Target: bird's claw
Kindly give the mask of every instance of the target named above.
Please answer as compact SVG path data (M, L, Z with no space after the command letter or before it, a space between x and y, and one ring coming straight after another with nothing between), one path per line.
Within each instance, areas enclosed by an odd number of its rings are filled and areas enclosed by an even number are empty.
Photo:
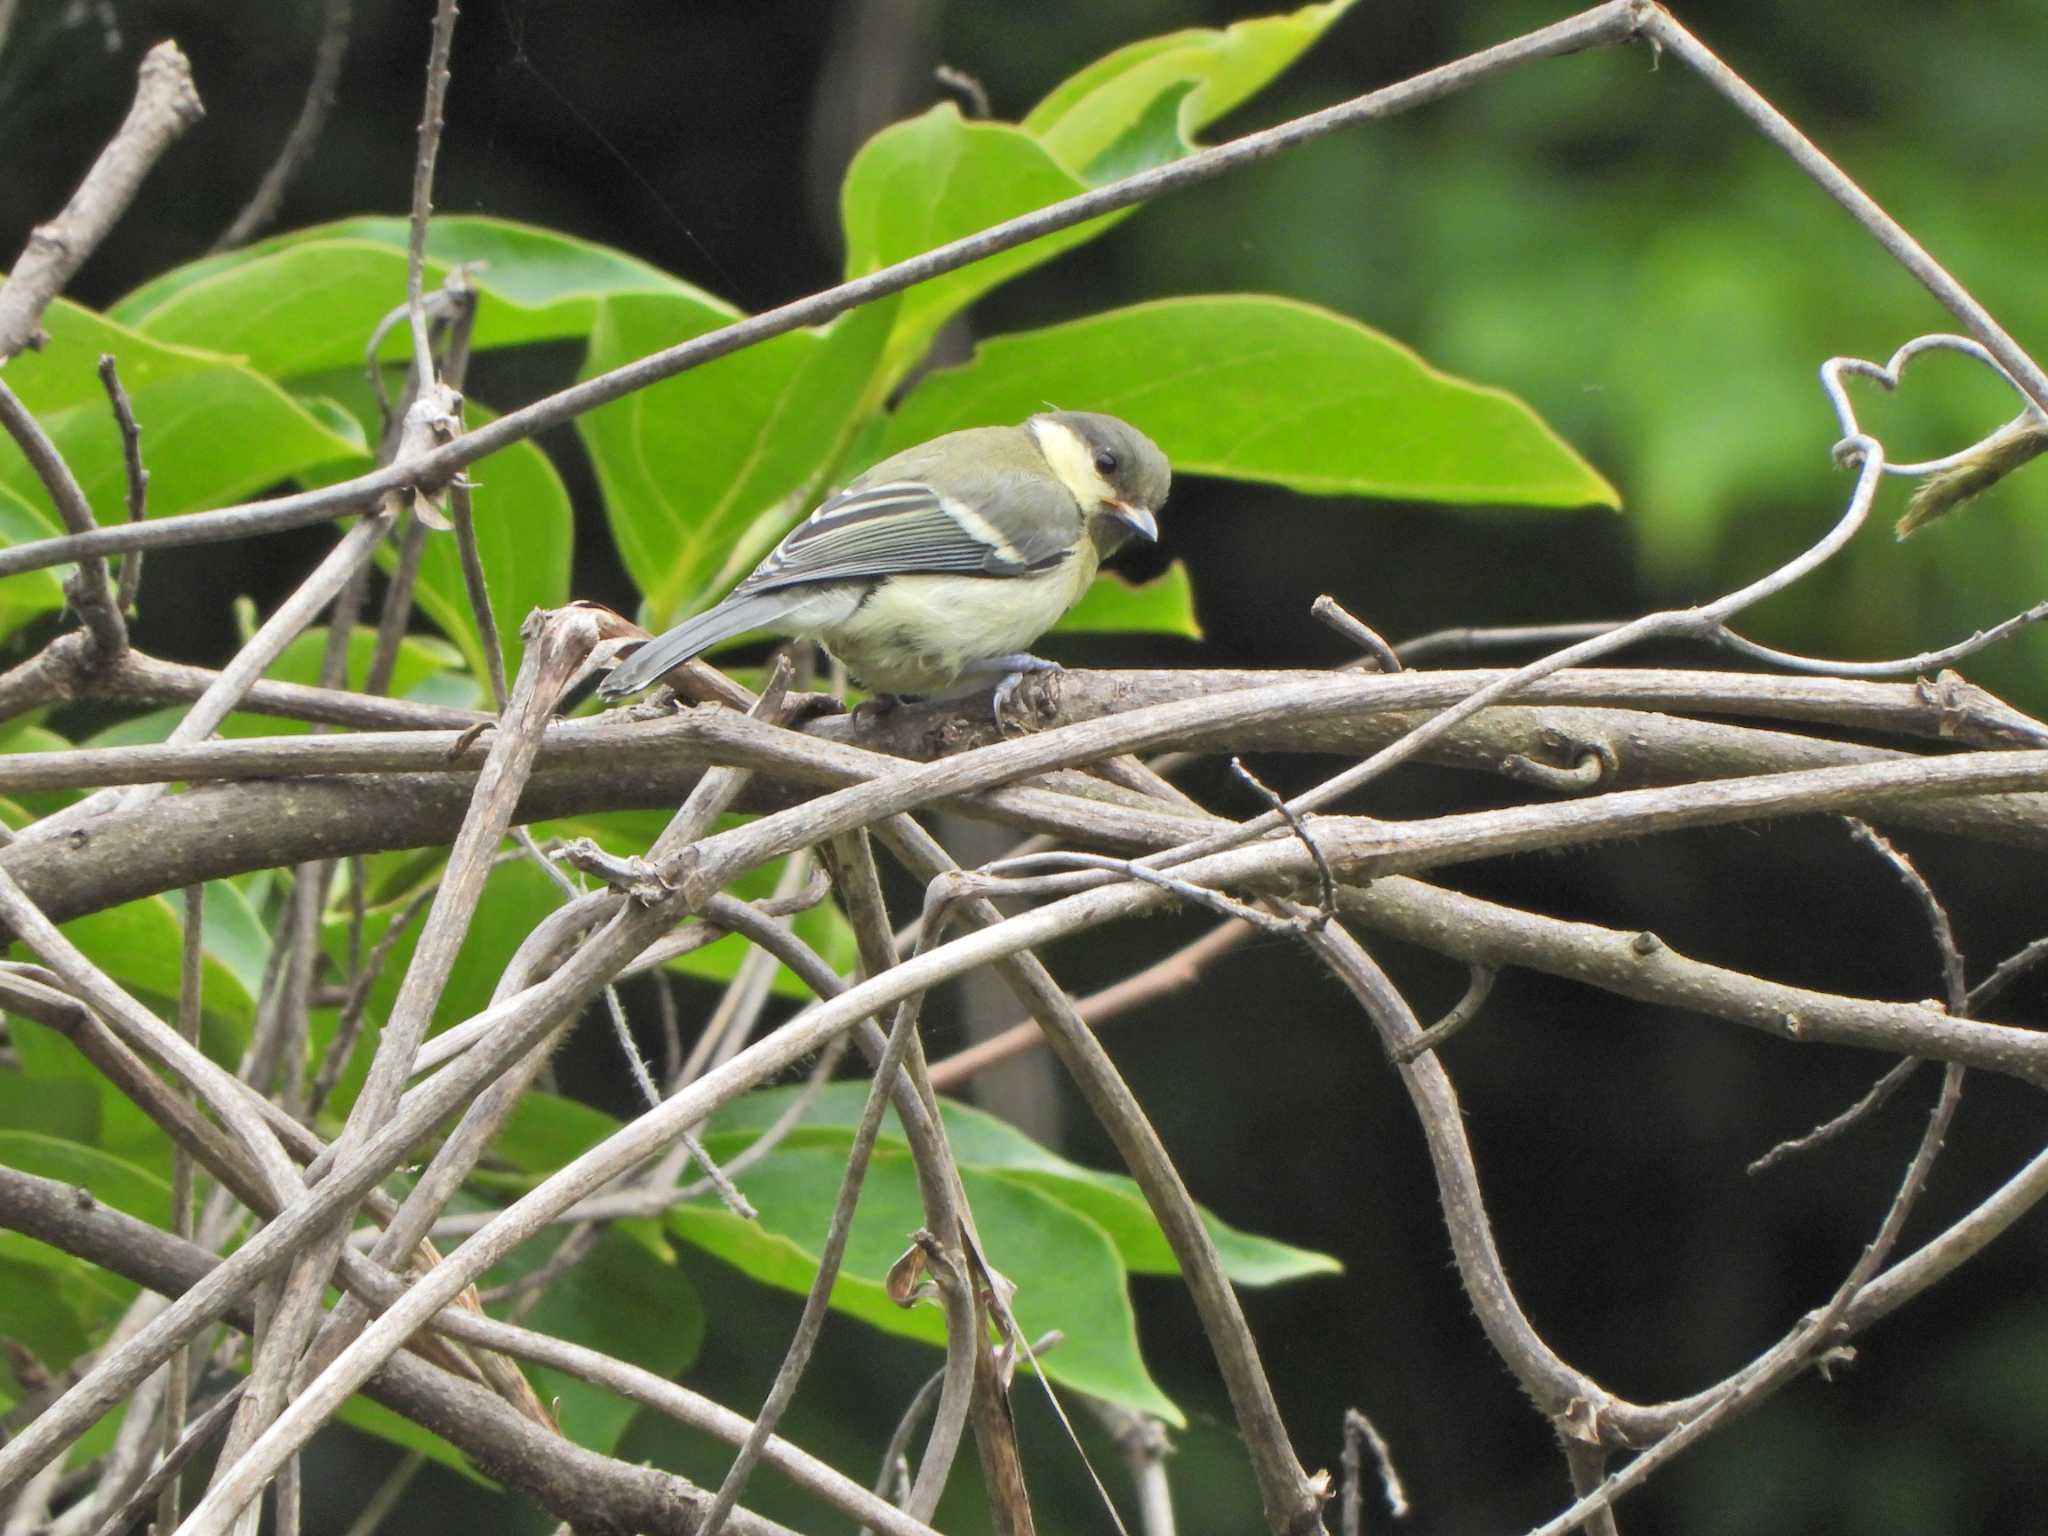
M1036 657L1025 655L999 659L1008 666L1006 673L996 685L991 700L993 721L999 732L1007 733L1013 723L1010 717L1011 708L1016 702L1017 691L1030 676L1057 673L1063 670L1058 664ZM1017 721L1017 728L1021 731L1030 728L1025 721Z

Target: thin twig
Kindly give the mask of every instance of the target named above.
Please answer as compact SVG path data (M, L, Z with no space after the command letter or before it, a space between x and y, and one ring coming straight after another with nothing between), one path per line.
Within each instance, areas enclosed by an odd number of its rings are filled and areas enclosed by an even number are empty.
M507 690L503 648L489 594L488 585L477 542L471 488L467 480L459 475L450 485L450 510L466 592L480 635L493 710L501 709Z
M147 517L147 493L150 477L141 453L141 431L125 388L119 378L116 359L111 353L100 356L97 370L108 398L122 442L128 521L139 524ZM135 611L142 572L142 553L135 552L122 560L115 603L117 610L126 617Z
M197 1050L203 1007L203 887L193 885L184 891L178 1023L179 1034ZM163 1423L163 1443L166 1448L178 1446L184 1430L192 1383L192 1353L188 1346L175 1351L166 1368L168 1374ZM172 1234L187 1240L193 1235L193 1158L184 1142L173 1140ZM157 1506L157 1524L163 1532L174 1532L179 1522L180 1484L175 1477L165 1480Z
M1238 946L1259 930L1251 924L1232 918L1214 927L1202 937L1136 973L1075 1002L1076 1013L1093 1030L1119 1016L1196 981L1210 962ZM1026 1020L931 1064L932 1085L942 1091L957 1087L985 1069L1047 1043L1036 1020Z
M1529 626L1451 627L1431 631L1395 645L1397 658L1410 667L1443 656L1481 651L1533 647L1552 647L1592 638L1620 627L1627 619L1613 619Z
M1441 1019L1395 1049L1393 1056L1396 1063L1407 1064L1423 1054L1437 1049L1476 1018L1490 994L1498 973L1494 967L1476 964L1470 966L1467 989L1457 1002Z
M418 133L418 150L412 187L407 258L407 301L413 340L413 365L423 388L436 376L428 331L423 291L426 240L431 212L434 169L444 125L444 100L450 77L449 60L457 11L455 0L438 0L427 68L426 98Z
M42 483L64 524L75 533L87 533L98 527L92 509L71 468L36 418L0 377L0 421ZM77 570L64 586L66 596L79 615L93 641L94 659L116 657L129 646L126 624L111 587L105 559L94 557L81 561ZM5 290L0 288L0 302L4 302Z
M1361 123L1399 115L1535 61L1629 40L1637 34L1647 9L1639 0L1610 0L1586 12L1345 102L1087 191L813 295L779 306L569 387L475 429L415 459L323 488L230 508L155 520L139 529L102 529L83 544L78 536L33 542L0 552L0 576L76 560L85 554L221 540L318 523L362 509L403 488L436 486L481 458L641 388L801 327L820 324L852 309L1069 227L1217 177Z
M1330 596L1326 594L1318 597L1311 606L1311 615L1344 637L1361 650L1372 664L1372 670L1388 674L1402 671L1402 662L1394 647Z
M1297 840L1307 852L1316 871L1319 892L1318 921L1328 922L1335 912L1335 883L1327 861L1307 829L1305 818L1289 807L1281 796L1250 770L1239 757L1232 757L1229 765L1233 773L1281 815Z
M853 1136L839 1192L817 1262L817 1270L780 1369L756 1417L754 1429L728 1469L702 1525L703 1536L718 1536L759 1460L763 1448L793 1396L822 1327L844 1253L859 1195L895 1080L914 1032L923 994L917 994L900 1005Z
M332 106L349 36L352 0L322 0L321 30L316 45L313 67L302 106L275 159L242 209L214 243L215 253L244 245L271 224L287 190L317 144Z
M2001 643L2015 634L2048 619L2048 602L2043 602L1949 646L1887 661L1849 662L1803 656L1754 643L1724 627L1711 638L1718 647L1773 666L1810 675L1856 678L1933 673Z
M1944 906L1911 860L1885 837L1859 818L1846 818L1853 836L1889 863L1922 908L1936 946L1950 1013L1964 1017L1969 995L1963 959L1958 948L1949 916Z
M426 1457L419 1451L407 1451L395 1462L348 1528L344 1536L373 1536L405 1495L413 1480L426 1464Z
M2033 941L1998 964L1989 975L1972 990L1967 999L1966 1015L1974 1017L1994 1002L2017 981L2048 957L2048 936Z
M1369 1417L1361 1410L1354 1407L1346 1410L1344 1416L1343 1480L1341 1536L1361 1536L1362 1526L1363 1483L1361 1446L1370 1446L1376 1464L1384 1498L1391 1516L1397 1520L1406 1518L1410 1511L1404 1488L1392 1460L1390 1448Z
M1746 1172L1752 1176L1760 1175L1782 1162L1836 1140L1855 1125L1871 1117L1897 1093L1925 1062L1925 1057L1909 1057L1888 1068L1859 1099L1834 1116L1798 1137L1779 1142L1747 1165Z

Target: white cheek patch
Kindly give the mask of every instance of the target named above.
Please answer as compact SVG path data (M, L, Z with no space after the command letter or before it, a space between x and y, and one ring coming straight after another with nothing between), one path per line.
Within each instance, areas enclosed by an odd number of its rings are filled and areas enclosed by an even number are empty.
M1116 491L1094 466L1092 451L1078 433L1064 424L1048 418L1036 418L1029 423L1029 427L1049 465L1086 512L1093 512L1105 503L1117 499Z

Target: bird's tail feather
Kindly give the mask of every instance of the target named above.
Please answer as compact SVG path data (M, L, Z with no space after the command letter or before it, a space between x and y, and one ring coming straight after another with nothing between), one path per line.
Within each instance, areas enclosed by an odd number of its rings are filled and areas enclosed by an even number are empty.
M800 590L781 590L733 597L650 640L611 673L599 688L605 698L620 698L643 690L673 668L712 646L751 630L774 626L776 621L803 604L810 595Z

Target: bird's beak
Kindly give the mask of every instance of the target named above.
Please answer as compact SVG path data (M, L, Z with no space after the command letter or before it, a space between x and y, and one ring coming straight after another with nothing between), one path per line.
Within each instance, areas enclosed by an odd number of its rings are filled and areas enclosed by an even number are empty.
M1109 501L1105 508L1106 514L1149 542L1157 542L1159 535L1157 523L1153 513L1142 506L1122 501Z

